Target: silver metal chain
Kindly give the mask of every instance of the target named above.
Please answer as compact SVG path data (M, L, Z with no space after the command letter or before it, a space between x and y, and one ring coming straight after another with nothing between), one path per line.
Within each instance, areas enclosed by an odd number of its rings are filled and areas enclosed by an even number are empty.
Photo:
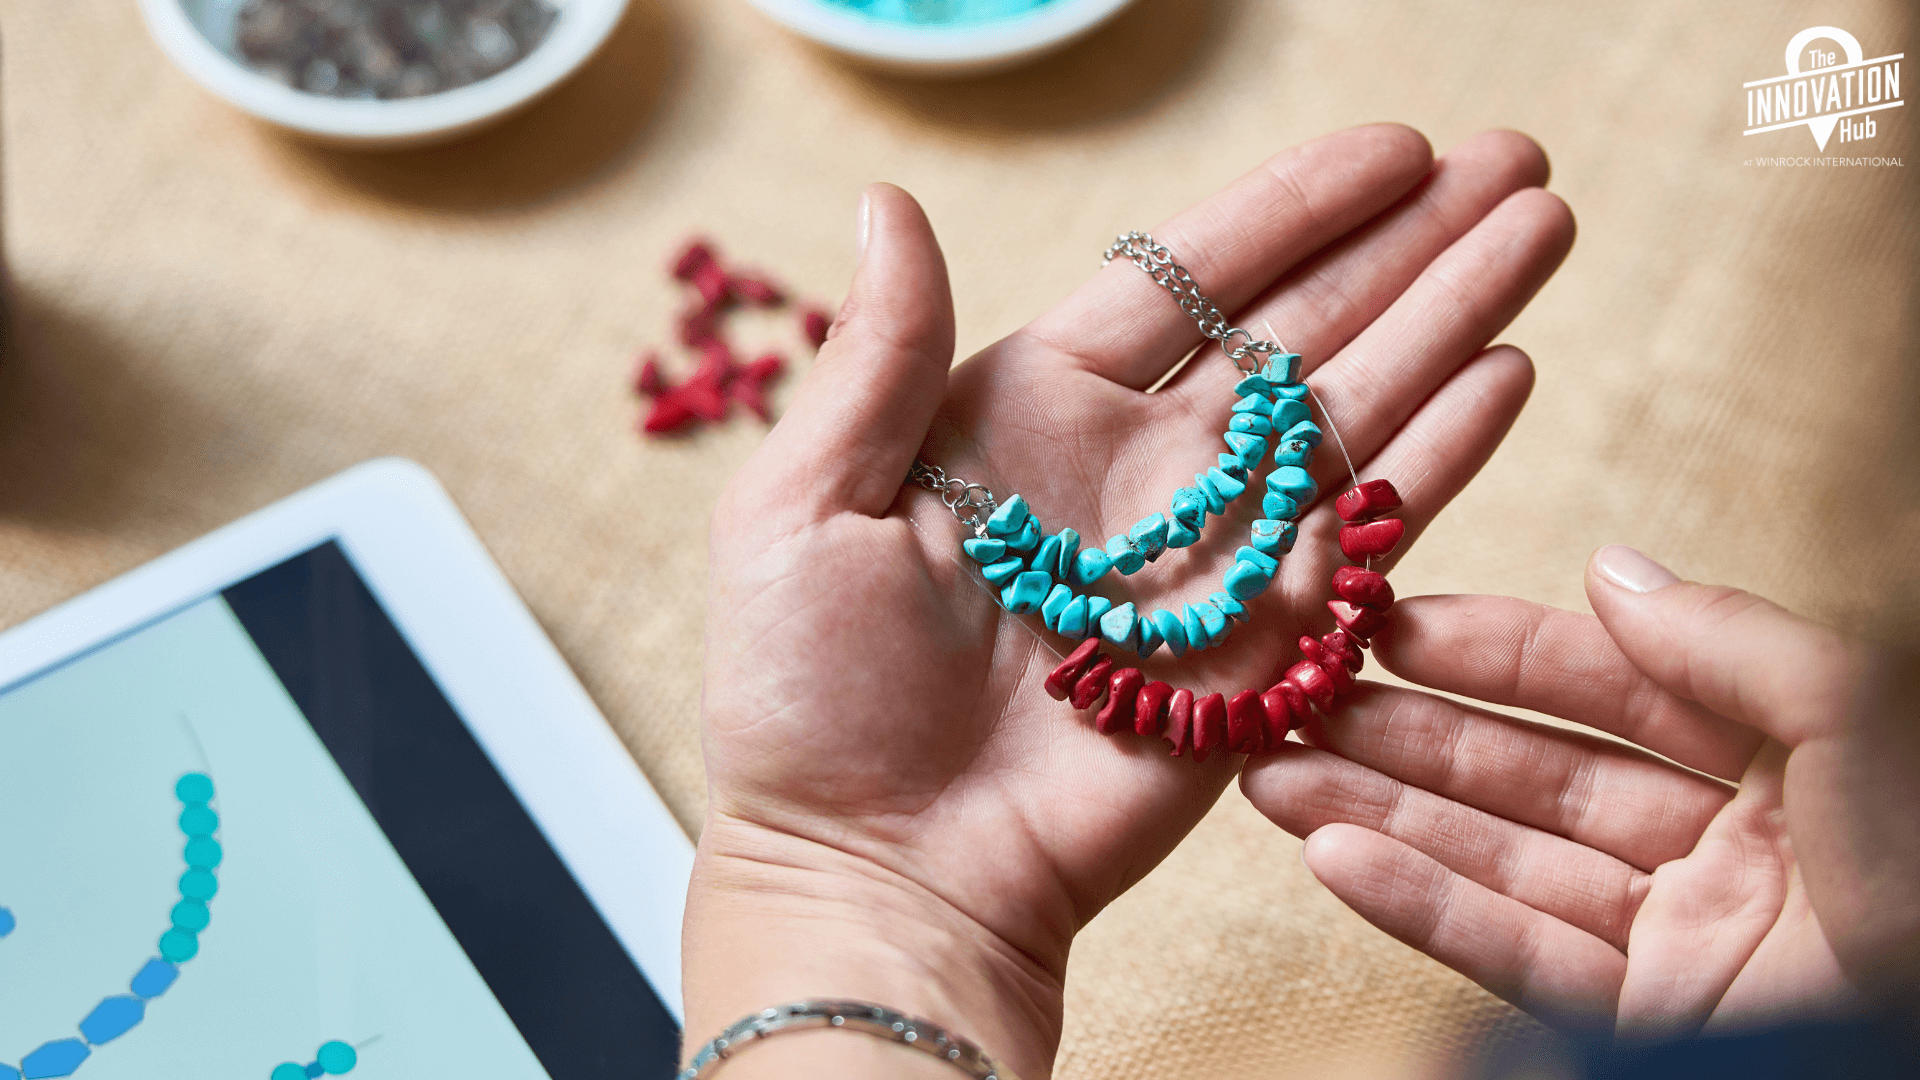
M1287 351L1281 342L1258 339L1246 330L1230 325L1221 310L1201 292L1188 270L1176 261L1170 250L1143 231L1131 231L1121 235L1104 253L1103 265L1123 255L1174 296L1182 312L1194 320L1203 336L1218 343L1226 356L1243 374L1252 375L1261 370L1260 358ZM976 536L986 536L985 519L996 507L995 497L987 487L958 478L916 459L911 467L906 481L936 492L957 519L973 528Z
M938 493L943 502L958 520L972 528L978 537L986 536L986 519L997 507L995 497L987 487L956 477L950 477L941 469L916 459L909 468L908 482Z
M697 1052L677 1080L703 1080L743 1045L784 1031L831 1027L860 1032L893 1041L947 1062L975 1080L1019 1080L1016 1076L997 1064L976 1045L929 1022L872 1003L856 1001L805 1000L762 1010L738 1021Z
M1224 353L1243 374L1256 374L1260 368L1259 357L1285 351L1282 343L1257 339L1248 331L1230 325L1218 307L1202 293L1189 271L1177 262L1169 249L1144 232L1132 231L1121 235L1106 251L1103 264L1123 255L1175 297L1183 313L1194 320L1204 336L1219 343Z

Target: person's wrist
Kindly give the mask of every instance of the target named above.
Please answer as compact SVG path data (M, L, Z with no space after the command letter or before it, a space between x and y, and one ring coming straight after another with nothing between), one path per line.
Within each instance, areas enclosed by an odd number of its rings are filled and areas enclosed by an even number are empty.
M898 873L827 845L716 813L703 830L687 907L683 962L688 1055L733 1022L753 1011L790 1001L825 998L868 1001L930 1021L974 1043L1025 1080L1049 1076L1061 1022L1060 974L1011 946L940 897ZM920 1054L857 1035L831 1031L783 1034L754 1047L726 1065L726 1080L833 1069L846 1076L876 1073L905 1077L953 1075L951 1067Z

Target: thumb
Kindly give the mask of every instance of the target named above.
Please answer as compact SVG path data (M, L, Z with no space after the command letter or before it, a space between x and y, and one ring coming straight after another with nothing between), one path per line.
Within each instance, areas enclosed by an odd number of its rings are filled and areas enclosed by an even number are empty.
M890 184L873 184L863 193L858 214L859 265L829 338L779 423L743 472L767 499L761 506L800 512L816 519L848 510L879 516L896 497L942 399L954 350L954 321L951 294L943 257L923 210L908 193Z
M1737 589L1686 582L1635 549L1614 544L1597 551L1588 564L1586 588L1593 609L1613 641L1636 667L1669 691L1795 746L1814 736L1833 731L1844 722L1862 662L1858 650L1837 632L1791 613L1761 597Z

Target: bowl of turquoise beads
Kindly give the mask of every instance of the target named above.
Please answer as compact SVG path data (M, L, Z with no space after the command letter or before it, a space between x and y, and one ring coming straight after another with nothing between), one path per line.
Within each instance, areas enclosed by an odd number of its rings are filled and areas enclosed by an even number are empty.
M755 7L799 35L857 60L892 70L932 76L958 76L983 73L1022 62L1078 39L1127 6L1133 0L749 0Z

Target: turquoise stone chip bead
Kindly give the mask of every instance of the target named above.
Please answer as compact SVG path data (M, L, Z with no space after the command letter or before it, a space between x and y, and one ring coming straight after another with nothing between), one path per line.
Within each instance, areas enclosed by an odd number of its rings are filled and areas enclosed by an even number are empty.
M1089 637L1099 636L1101 632L1101 621L1104 617L1113 607L1112 601L1105 597L1089 595L1086 599L1088 604L1087 611L1087 629L1084 636Z
M1300 509L1297 501L1285 494L1269 490L1262 500L1263 516L1269 519L1280 520L1291 520L1299 517Z
M1079 533L1071 528L1063 528L1057 535L1061 542L1061 546L1057 566L1053 567L1044 566L1040 568L1052 570L1057 578L1063 581L1068 580L1075 566L1080 543Z
M1287 431L1295 425L1311 420L1311 411L1305 402L1289 398L1281 398L1274 404L1271 414L1271 423L1277 431Z
M1075 595L1067 585L1056 583L1041 605L1040 610L1044 623L1049 629L1059 632L1060 617L1068 605L1075 599Z
M1112 561L1103 549L1090 547L1079 551L1075 557L1071 583L1081 587L1089 586L1107 573L1112 568Z
M1275 353L1270 355L1263 367L1261 374L1269 382L1277 385L1299 383L1300 379L1301 358L1299 354L1287 353Z
M1057 536L1046 536L1041 541L1030 560L1030 567L1041 570L1058 577L1059 555L1059 541Z
M1003 607L1013 614L1020 615L1032 614L1039 611L1053 584L1051 576L1044 571L1027 571L1016 576L1011 583L1002 590Z
M1255 374L1243 377L1233 388L1233 393L1238 397L1256 395L1269 400L1273 398L1273 383L1261 375Z
M1264 437L1272 432L1272 424L1270 419L1254 413L1241 413L1231 416L1229 423L1229 430Z
M983 576L990 583L997 585L1003 584L1025 569L1025 561L1017 557L1013 557L984 567L982 571Z
M1272 578L1264 569L1252 563L1242 561L1236 563L1225 573L1223 581L1227 593L1236 600L1246 601L1258 596L1267 586Z
M1277 559L1250 546L1243 545L1236 550L1235 557L1237 561L1252 563L1262 568L1270 577L1278 572L1279 564Z
M1216 466L1208 470L1207 477L1216 492L1230 502L1245 491L1247 485L1242 481L1234 478Z
M1272 400L1262 395L1252 394L1241 396L1232 408L1233 413L1253 413L1259 415L1267 416L1271 414Z
M1197 651L1211 647L1213 640L1194 605L1186 603L1181 610L1181 621L1189 648Z
M1276 447L1273 455L1275 466L1297 466L1303 468L1311 464L1314 456L1314 445L1301 440L1281 441Z
M1267 554L1277 556L1291 551L1297 535L1297 525L1290 520L1261 519L1253 522L1250 531L1250 543L1254 549Z
M1249 467L1245 465L1237 455L1229 453L1222 453L1217 456L1218 468L1232 478L1244 482L1249 474Z
M1208 475L1195 473L1195 488L1205 497L1208 511L1216 515L1224 514L1228 500L1215 488Z
M1315 447L1319 446L1322 440L1322 430L1315 424L1310 421L1303 421L1288 428L1283 436L1283 441L1304 441Z
M1204 525L1208 506L1208 499L1196 487L1183 487L1176 490L1172 498L1172 516L1175 521L1183 523L1196 530Z
M1151 617L1154 625L1172 655L1177 658L1185 654L1189 645L1183 622L1180 617L1164 609L1154 610Z
M1005 556L1006 548L1005 541L980 537L963 541L963 550L975 561L984 565L999 561Z
M1137 629L1138 620L1133 603L1128 602L1105 613L1099 620L1101 638L1118 648L1131 648L1138 642Z
M1023 553L1032 551L1039 545L1042 534L1040 524L1036 518L1029 516L1016 534L1006 540L1009 550Z
M1305 400L1309 394L1308 386L1302 382L1297 382L1292 384L1276 385L1274 391L1276 398L1290 398L1298 400Z
M1155 561L1167 547L1168 521L1164 514L1155 513L1143 519L1128 531L1128 540L1140 549L1146 561Z
M1176 517L1169 522L1166 545L1169 549L1189 547L1199 540L1200 532Z
M1075 596L1061 612L1054 627L1057 633L1068 638L1078 640L1086 637L1088 628L1088 607L1087 598L1083 596Z
M1140 657L1144 659L1151 656L1164 643L1162 636L1151 619L1143 618L1137 623L1138 640L1134 649Z
M1004 538L1016 534L1030 517L1029 508L1023 496L1016 494L1005 503L997 507L987 520L986 526L989 537Z
M1317 495L1317 485L1305 469L1297 466L1284 466L1273 471L1268 477L1267 486L1269 490L1292 497L1295 502L1303 506L1311 503Z
M1113 536L1107 543L1105 551L1112 563L1113 568L1123 575L1131 575L1143 567L1146 561L1144 553L1126 536L1122 534Z
M1236 619L1244 621L1248 618L1247 610L1241 602L1223 591L1209 594L1207 602L1221 614L1231 619Z
M1223 434L1223 439L1244 467L1250 469L1256 467L1267 452L1267 443L1257 436L1231 431Z
M1230 625L1227 615L1211 601L1190 604L1188 609L1197 615L1206 633L1210 646L1218 644L1228 633Z

